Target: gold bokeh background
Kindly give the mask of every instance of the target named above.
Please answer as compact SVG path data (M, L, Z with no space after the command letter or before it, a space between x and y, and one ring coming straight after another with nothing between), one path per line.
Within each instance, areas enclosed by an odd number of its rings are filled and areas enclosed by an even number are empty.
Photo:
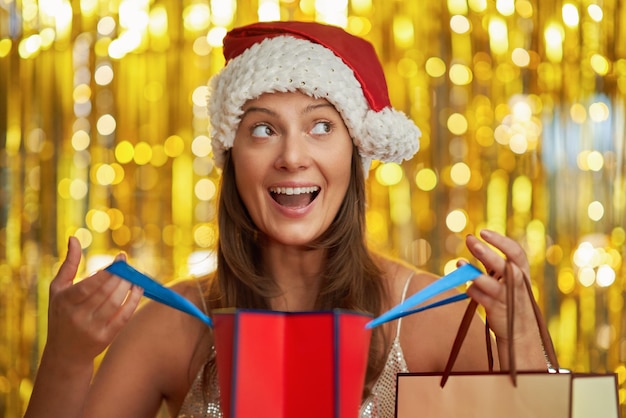
M388 80L392 103L412 117L422 130L421 150L414 159L403 164L375 164L369 176L368 228L371 245L440 275L450 271L459 257L470 257L463 245L464 236L487 226L521 241L529 255L535 293L548 321L562 367L578 371L617 372L620 401L624 403L626 329L623 321L626 225L626 5L618 0L458 0L438 1L365 0L113 0L0 0L0 386L0 416L20 417L32 390L32 381L45 337L48 286L64 254L68 235L78 235L84 250L83 276L108 263L119 250L127 251L131 263L164 283L176 278L200 275L214 267L216 186L220 175L212 164L205 103L207 79L224 65L220 44L226 29L258 20L316 20L342 26L372 42L380 55Z

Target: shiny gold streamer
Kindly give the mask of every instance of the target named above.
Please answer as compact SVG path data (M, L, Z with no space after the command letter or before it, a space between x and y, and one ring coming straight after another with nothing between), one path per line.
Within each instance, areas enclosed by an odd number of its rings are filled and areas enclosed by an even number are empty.
M376 165L369 176L368 232L373 246L441 275L451 269L458 258L470 256L463 246L464 236L488 226L522 242L529 256L535 292L549 323L562 366L576 371L618 372L620 401L624 403L626 328L623 320L626 205L626 6L621 1L451 0L436 2L364 0L153 1L0 0L0 321L0 416L22 416L45 337L48 286L64 254L68 234L78 235L84 248L83 275L107 263L120 248L128 253L132 263L165 282L174 278L201 274L212 268L216 238L214 197L220 173L213 167L207 140L206 80L223 66L220 43L226 29L257 20L293 19L316 20L339 25L370 40L379 52L388 80L392 102L415 120L423 132L420 152L410 163Z

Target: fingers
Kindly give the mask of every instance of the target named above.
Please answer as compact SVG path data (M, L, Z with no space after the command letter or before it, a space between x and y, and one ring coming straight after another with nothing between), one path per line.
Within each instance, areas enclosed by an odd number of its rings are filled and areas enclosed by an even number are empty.
M57 274L50 285L50 289L51 293L55 293L72 285L74 279L77 273L81 258L81 247L77 237L70 236L68 240L68 249L66 257L61 266Z
M487 311L491 311L498 307L502 308L506 308L506 289L503 283L489 276L481 275L474 280L467 290L467 295L484 307Z
M518 242L508 237L489 230L482 230L480 234L483 239L497 248L511 261L524 269L528 267L528 260L525 252Z
M94 320L102 322L107 325L112 319L125 304L130 293L135 288L131 283L116 276L107 273L108 278L100 287L96 293L95 291L89 299L84 302L92 306L92 315Z
M497 278L501 278L504 274L506 259L520 267L523 271L528 271L529 267L528 260L522 247L514 240L489 230L482 230L480 234L483 239L504 254L505 258L484 242L473 235L466 236L466 245L470 252L482 263L489 274Z

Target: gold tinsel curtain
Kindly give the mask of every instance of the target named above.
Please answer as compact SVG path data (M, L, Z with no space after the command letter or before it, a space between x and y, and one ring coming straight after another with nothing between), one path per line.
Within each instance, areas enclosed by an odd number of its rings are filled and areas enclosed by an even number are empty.
M64 255L68 234L79 236L85 253L83 275L109 262L118 250L126 250L132 263L163 282L180 277L199 275L214 268L216 187L219 175L212 165L205 104L207 79L224 65L219 42L228 28L258 20L317 20L342 26L372 41L383 61L394 105L411 115L423 131L420 153L409 163L376 165L369 177L368 229L373 246L441 275L451 269L458 258L469 256L463 245L463 236L488 226L522 242L529 254L535 291L549 323L562 366L579 371L618 372L621 399L624 403L626 332L623 321L626 225L626 5L618 0L458 0L438 1L367 0L115 0L0 0L0 391L0 415L21 417L45 338L48 285Z

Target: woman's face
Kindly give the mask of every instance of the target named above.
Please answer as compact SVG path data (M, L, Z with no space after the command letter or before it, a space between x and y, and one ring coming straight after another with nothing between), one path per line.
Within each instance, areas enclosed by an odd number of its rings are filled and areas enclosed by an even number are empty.
M343 120L333 105L323 99L315 99L301 93L267 93L256 99L248 101L244 106L244 113L237 131L232 150L232 158L238 191L255 225L271 240L286 245L305 245L317 238L328 228L337 213L347 191L351 170L352 141Z

